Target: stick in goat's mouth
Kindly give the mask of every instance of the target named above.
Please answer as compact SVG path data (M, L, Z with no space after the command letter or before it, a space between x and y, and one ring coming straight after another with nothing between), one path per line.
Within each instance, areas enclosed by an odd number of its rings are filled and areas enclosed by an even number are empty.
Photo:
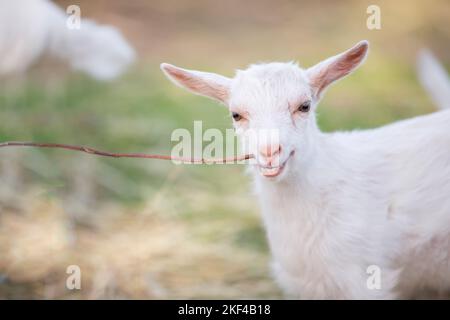
M180 162L182 163L199 164L230 163L252 159L254 156L250 154L226 158L208 159L210 158L187 158L164 155L153 154L131 153L115 153L103 151L83 146L72 145L56 143L46 143L26 142L10 141L6 142L0 143L0 148L7 147L28 147L51 148L63 149L82 152L94 155L106 157L123 158L140 158L149 159L170 160Z

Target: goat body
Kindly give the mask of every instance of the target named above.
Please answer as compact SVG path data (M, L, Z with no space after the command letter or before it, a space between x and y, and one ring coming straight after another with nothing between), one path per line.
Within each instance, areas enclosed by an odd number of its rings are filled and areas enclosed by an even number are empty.
M274 256L274 274L280 284L290 296L308 298L381 298L412 297L418 290L433 289L444 293L450 286L450 109L429 115L395 123L378 129L345 133L319 134L314 153L295 178L275 184L256 175L255 181L272 252ZM371 264L380 267L381 289L368 289L366 281L369 276L366 271Z
M317 127L314 111L324 91L330 84L352 72L365 59L369 43L362 41L350 49L305 70L292 63L272 63L252 66L246 70L239 70L233 79L214 74L183 69L167 64L162 65L163 70L171 80L195 93L210 97L225 104L232 113L237 134L245 141L249 131L276 128L279 132L279 142L261 145L249 143L249 149L256 157L256 164L249 167L254 174L255 190L259 197L273 259L273 274L288 296L298 298L373 299L409 298L428 291L444 295L450 288L450 109L370 130L349 132L323 133ZM422 81L443 110L450 99L449 84L441 68L430 54L424 54L420 66ZM379 281L374 287L370 284L376 275ZM433 85L437 81L446 82Z

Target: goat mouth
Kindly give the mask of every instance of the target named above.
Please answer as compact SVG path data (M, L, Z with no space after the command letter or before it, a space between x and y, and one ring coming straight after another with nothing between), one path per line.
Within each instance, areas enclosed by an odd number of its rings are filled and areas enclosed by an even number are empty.
M279 166L274 167L270 167L258 166L259 168L260 173L265 177L270 178L274 178L280 175L283 171L288 161L294 153L294 151L292 151L283 163Z

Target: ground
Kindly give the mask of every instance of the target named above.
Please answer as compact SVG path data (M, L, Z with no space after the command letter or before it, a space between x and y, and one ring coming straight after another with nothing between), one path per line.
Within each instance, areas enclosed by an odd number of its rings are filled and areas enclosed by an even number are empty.
M423 46L429 46L445 64L450 61L447 21L450 14L449 1L378 2L382 10L383 23L381 31L370 31L365 27L366 7L373 2L353 1L342 3L323 1L317 3L286 1L250 1L243 4L237 1L84 1L79 1L83 15L118 26L137 49L139 60L121 79L108 83L99 83L79 74L69 74L64 65L45 59L25 76L2 80L0 87L0 140L30 140L81 144L111 151L169 153L174 144L170 139L171 131L180 127L192 130L194 120L203 120L203 127L224 129L230 126L230 118L225 108L203 98L190 95L168 82L159 70L159 63L165 62L232 75L235 68L242 68L251 62L281 60L300 60L301 65L309 65L348 48L361 39L371 41L371 52L365 65L355 73L330 89L319 109L319 122L323 131L376 127L396 120L434 111L433 106L416 79L414 64L417 52ZM280 298L281 294L270 277L269 254L255 199L243 165L177 166L169 162L132 159L101 159L65 151L18 149L2 149L0 156L0 298L60 298ZM66 289L67 269L71 265L79 265L82 273L82 289L71 291ZM57 1L64 5L72 1Z

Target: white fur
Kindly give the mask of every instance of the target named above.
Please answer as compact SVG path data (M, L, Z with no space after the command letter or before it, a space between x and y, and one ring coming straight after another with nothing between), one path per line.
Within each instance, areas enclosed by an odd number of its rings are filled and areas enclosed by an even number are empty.
M69 29L66 25L69 15L55 4L48 0L0 0L0 75L19 74L24 72L44 54L49 54L68 62L73 69L82 71L99 80L109 80L121 75L134 60L135 56L133 48L129 45L117 29L113 27L99 25L93 21L86 19L81 19L81 29Z
M443 293L450 288L450 109L396 123L378 129L348 132L322 133L317 126L314 112L320 96L311 85L318 73L331 71L335 75L343 65L353 70L362 61L367 51L367 44L362 43L361 58L349 64L339 64L340 59L349 59L346 55L336 56L306 71L291 63L272 63L253 66L230 79L226 103L231 111L245 113L246 119L234 123L242 138L249 129L278 128L280 132L280 164L287 160L283 173L275 178L266 178L257 172L262 160L257 146L252 150L257 158L257 164L250 167L254 175L255 190L259 197L273 259L274 276L290 298L373 299L409 298L427 290ZM367 269L371 264L381 268L381 290L369 289L367 285ZM288 107L312 99L312 110L308 113L293 112ZM183 86L183 77L174 77L167 65L162 65L169 77ZM197 83L198 93L207 95ZM208 83L208 93L214 84ZM296 153L289 158L291 150Z

